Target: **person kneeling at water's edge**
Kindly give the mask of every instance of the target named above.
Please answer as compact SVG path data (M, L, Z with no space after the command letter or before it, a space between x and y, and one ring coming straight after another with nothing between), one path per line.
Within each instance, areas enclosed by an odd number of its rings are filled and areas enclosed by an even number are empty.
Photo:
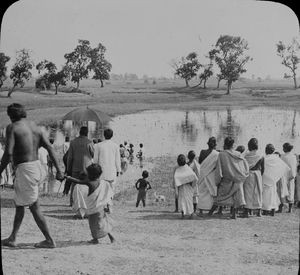
M87 206L87 214L90 228L93 239L89 243L95 244L99 244L99 239L108 236L112 244L115 240L111 234L112 228L111 220L108 216L108 212L107 207L111 202L113 191L110 182L105 180L99 180L102 173L102 170L99 164L92 164L86 168L87 172L88 178L87 180L81 180L71 177L67 176L66 178L73 181L76 184L80 184L88 186L88 194L86 202Z

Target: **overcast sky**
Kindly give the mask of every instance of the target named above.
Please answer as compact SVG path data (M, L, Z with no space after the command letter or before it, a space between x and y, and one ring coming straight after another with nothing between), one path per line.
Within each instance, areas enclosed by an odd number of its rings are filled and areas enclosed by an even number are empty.
M72 51L76 46L79 39L85 39L91 42L92 47L96 47L99 41L107 47L107 58L112 64L112 73L137 73L140 77L144 74L151 76L172 76L173 72L170 63L172 59L184 56L193 51L198 53L204 63L205 56L221 34L240 36L249 42L249 54L254 60L247 65L248 72L244 75L250 78L253 73L256 77L264 77L268 75L275 78L282 77L286 70L280 63L280 59L276 55L276 43L281 40L289 44L294 36L299 36L298 18L290 8L279 3L266 1L243 0L117 0L21 0L11 5L4 15L1 27L1 41L0 50L13 59L7 65L11 66L15 59L15 51L24 48L31 49L33 58L36 63L44 59L52 61L59 67L65 63L64 54Z

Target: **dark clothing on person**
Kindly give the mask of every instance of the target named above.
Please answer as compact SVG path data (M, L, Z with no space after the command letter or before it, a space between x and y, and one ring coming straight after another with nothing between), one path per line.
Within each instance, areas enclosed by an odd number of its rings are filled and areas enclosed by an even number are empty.
M264 172L264 158L261 158L251 169L250 167L250 171L254 171L259 170L261 173L262 176Z
M136 188L138 191L138 193L136 205L137 208L141 200L142 201L144 208L146 204L146 202L145 204L146 196L146 191L149 189L151 189L151 186L149 182L143 178L140 178L136 183Z
M82 173L86 173L86 167L88 167L91 163L92 165L92 159L94 155L94 151L93 142L90 140L85 136L79 136L70 142L70 146L68 150L67 159L67 174L75 178L79 179ZM73 194L74 186L75 186L72 182L70 189L71 194L70 195L70 205L74 204L73 203Z
M208 157L210 153L211 153L213 149L205 149L207 150L201 150L200 152L199 161L198 161L200 165L203 161L204 161L206 157Z

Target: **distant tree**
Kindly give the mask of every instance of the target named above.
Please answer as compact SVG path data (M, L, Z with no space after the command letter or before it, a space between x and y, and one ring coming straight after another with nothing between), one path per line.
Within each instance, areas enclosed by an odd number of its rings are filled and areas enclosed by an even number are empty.
M14 90L17 86L23 87L25 83L25 81L27 81L31 78L32 74L30 71L33 68L34 64L30 57L29 50L25 49L16 52L16 61L11 70L10 78L11 78L13 82L13 86L8 93L7 97L10 97Z
M0 52L0 89L3 85L3 82L7 79L6 72L7 72L7 68L6 64L10 59L10 57L6 56L4 53Z
M67 72L65 68L62 68L60 71L56 72L52 73L54 74L49 75L49 79L50 83L53 83L55 87L55 95L57 95L59 86L61 85L64 86L66 85L66 81L68 77Z
M88 78L89 73L88 66L91 62L90 53L92 49L91 50L90 42L87 40L77 40L79 41L79 45L77 45L73 52L65 54L64 56L66 59L66 71L68 71L70 75L71 79L71 81L77 84L76 88L78 89L79 87L80 81L83 79Z
M133 81L138 80L138 76L136 74L132 73L125 73L124 76L124 80L128 80Z
M217 78L218 80L217 85L217 89L219 89L219 87L221 80L223 80L224 79L222 74L220 73L221 74L217 74Z
M217 41L214 49L210 51L209 56L214 59L220 70L220 74L222 75L223 79L227 81L227 94L229 94L231 89L232 83L239 79L240 75L247 71L244 67L247 62L252 59L248 56L244 56L245 50L248 50L248 42L240 37L236 37L228 35L221 35Z
M88 69L89 70L94 72L93 79L100 80L101 84L101 87L103 87L103 81L105 80L109 80L110 77L109 72L111 71L112 67L111 63L110 63L106 60L104 55L105 55L106 50L105 46L100 43L99 43L97 47L93 49L91 49L89 53L90 61L90 62L87 67Z
M186 56L188 57L182 57L180 61L178 62L174 61L172 65L172 66L175 70L175 75L177 75L181 78L185 80L186 86L187 87L189 87L189 82L192 78L196 76L198 71L201 66L197 58L197 54L194 52L191 53Z
M50 75L56 72L56 66L54 63L47 60L45 60L40 62L36 65L36 70L37 70L40 76L36 81L36 88L41 88L45 90L47 89L51 89L51 83L49 79Z
M276 43L277 49L277 54L282 60L281 64L282 64L286 67L291 71L294 82L294 87L296 90L297 86L296 73L297 67L300 62L299 51L300 53L300 45L298 39L294 38L291 44L290 45L286 45L281 41L279 41L277 45Z
M58 92L58 87L61 85L66 85L66 81L68 73L66 68L64 67L59 71L57 73L57 68L55 64L54 63L50 61L45 60L37 64L36 69L37 69L39 73L43 72L43 75L37 80L36 84L37 89L39 87L37 83L42 83L39 85L45 85L47 89L51 89L51 84L54 84L55 88L55 96Z
M213 75L212 67L213 65L211 62L210 64L204 65L204 70L199 76L200 81L199 85L201 85L203 81L203 87L205 90L206 88L206 84L207 80Z

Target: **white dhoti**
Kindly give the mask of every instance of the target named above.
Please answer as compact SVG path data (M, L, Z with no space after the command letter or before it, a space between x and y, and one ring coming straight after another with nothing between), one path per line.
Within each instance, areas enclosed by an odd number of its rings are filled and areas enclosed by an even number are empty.
M77 184L74 186L73 193L73 203L72 207L75 212L77 213L83 218L87 212L87 204L88 190L88 186L84 185Z
M32 204L37 201L38 197L38 193L39 185L43 180L45 176L40 161L36 160L31 162L25 162L18 165L16 171L14 186L15 193L14 200L17 206L27 206Z

